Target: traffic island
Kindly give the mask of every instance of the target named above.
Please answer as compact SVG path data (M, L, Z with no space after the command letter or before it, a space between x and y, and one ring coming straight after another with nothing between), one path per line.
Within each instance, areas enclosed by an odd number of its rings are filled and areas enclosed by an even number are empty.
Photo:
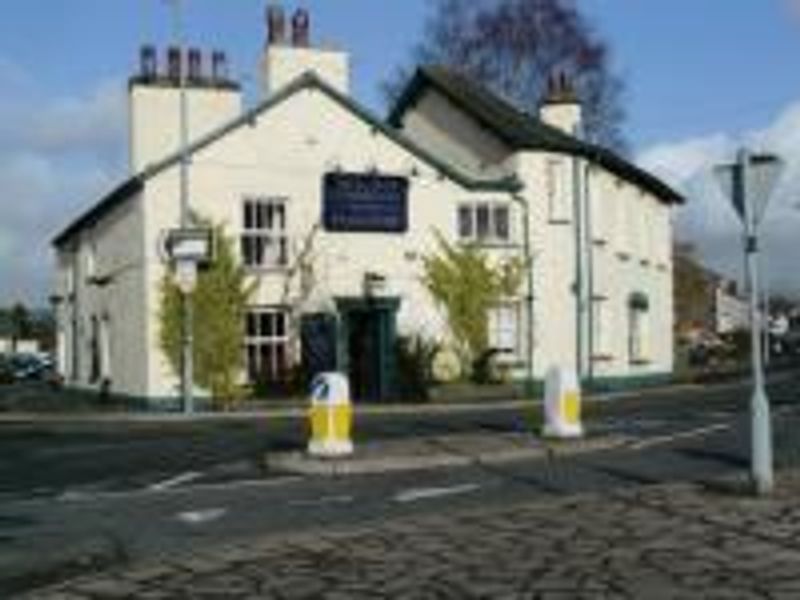
M265 455L265 464L268 470L298 474L335 476L444 468L480 464L496 464L523 460L563 456L621 447L632 441L628 436L613 435L572 440L546 440L526 433L513 432L509 433L466 433L418 437L400 440L374 441L356 444L353 455L341 457L317 457L301 451L276 452Z

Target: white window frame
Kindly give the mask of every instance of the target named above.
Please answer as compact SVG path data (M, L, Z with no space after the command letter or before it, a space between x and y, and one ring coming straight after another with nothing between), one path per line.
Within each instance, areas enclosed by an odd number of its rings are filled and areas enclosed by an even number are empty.
M496 201L478 201L474 202L462 202L458 204L456 214L456 229L457 239L461 242L485 245L511 245L513 233L512 228L512 217L510 204ZM478 234L479 218L481 214L486 215L486 233L481 235ZM505 214L504 228L501 227L502 221L500 214ZM467 223L467 227L461 227Z
M240 246L242 264L248 269L257 270L284 269L289 263L288 211L288 198L281 196L246 196L241 205L241 220L242 224Z
M611 313L607 298L603 296L599 296L592 299L592 355L596 357L605 357L610 355L610 348L611 334L610 321Z
M644 364L650 362L649 343L649 322L650 318L649 309L629 306L628 309L629 333L629 354L630 362L634 364Z
M487 317L487 335L489 348L514 356L519 356L521 348L522 327L521 314L521 302L513 300L507 300L499 303L489 309Z
M572 182L570 161L563 158L550 158L546 160L545 171L545 188L547 197L548 219L550 223L559 224L565 224L571 221Z
M289 312L285 307L277 306L250 306L245 313L245 329L244 350L245 378L251 385L259 382L276 383L283 383L290 363L289 352L290 348L289 321ZM263 327L262 318L275 318L271 327ZM282 332L278 334L278 318L283 319ZM280 364L278 346L282 346L283 364ZM263 362L268 355L270 364L264 366ZM251 317L256 320L252 323L256 326L251 329ZM266 349L270 347L274 348L271 352Z

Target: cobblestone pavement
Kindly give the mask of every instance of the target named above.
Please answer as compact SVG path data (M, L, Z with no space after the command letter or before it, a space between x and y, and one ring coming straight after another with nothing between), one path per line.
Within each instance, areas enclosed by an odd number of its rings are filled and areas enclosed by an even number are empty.
M33 593L28 598L72 600L126 598L158 599L183 598L205 599L304 598L354 599L365 598L543 598L623 598L800 599L800 472L780 473L778 491L768 499L755 499L729 487L716 489L687 484L654 486L605 494L588 494L505 507L399 520L344 530L326 529L309 534L265 538L255 543L223 548L183 559L167 559L97 574Z

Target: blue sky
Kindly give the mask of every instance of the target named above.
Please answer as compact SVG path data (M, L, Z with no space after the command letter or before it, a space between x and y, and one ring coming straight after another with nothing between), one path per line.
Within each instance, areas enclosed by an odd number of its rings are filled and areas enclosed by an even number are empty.
M164 0L3 0L0 35L0 188L7 194L0 202L0 305L18 299L40 303L47 297L50 273L49 236L124 173L125 145L124 81L135 66L138 46L145 41L164 46L170 41L170 9ZM742 140L783 145L793 174L800 148L800 0L576 0L612 47L615 65L626 82L627 131L640 162L692 193L702 195L679 220L679 232L711 242L704 252L712 264L724 270L738 264L729 216L718 217L719 197L708 207L709 189L701 174L712 160L722 159ZM404 58L421 33L430 2L422 0L307 0L314 38L332 42L351 52L354 96L382 113L378 83ZM255 95L256 64L264 39L264 0L185 0L188 38L202 48L218 47L228 52L235 73Z

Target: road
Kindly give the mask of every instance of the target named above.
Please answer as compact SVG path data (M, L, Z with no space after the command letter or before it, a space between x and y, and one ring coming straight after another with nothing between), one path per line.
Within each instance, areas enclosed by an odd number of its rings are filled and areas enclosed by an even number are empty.
M10 593L102 566L156 556L176 556L218 544L261 536L391 519L398 516L504 504L547 496L633 487L673 480L709 480L722 474L746 472L748 387L740 383L709 387L691 387L587 403L586 428L595 435L624 434L637 440L624 448L555 459L544 458L491 466L476 464L465 467L333 478L303 477L263 470L263 453L303 447L306 427L301 419L285 417L266 420L205 420L193 422L9 423L0 424L0 545L0 593ZM356 441L410 437L434 433L519 431L525 427L526 416L520 409L493 406L481 410L358 415ZM800 463L800 453L791 433L800 423L800 412L796 408L798 377L785 378L769 387L775 413L776 450L779 465Z

